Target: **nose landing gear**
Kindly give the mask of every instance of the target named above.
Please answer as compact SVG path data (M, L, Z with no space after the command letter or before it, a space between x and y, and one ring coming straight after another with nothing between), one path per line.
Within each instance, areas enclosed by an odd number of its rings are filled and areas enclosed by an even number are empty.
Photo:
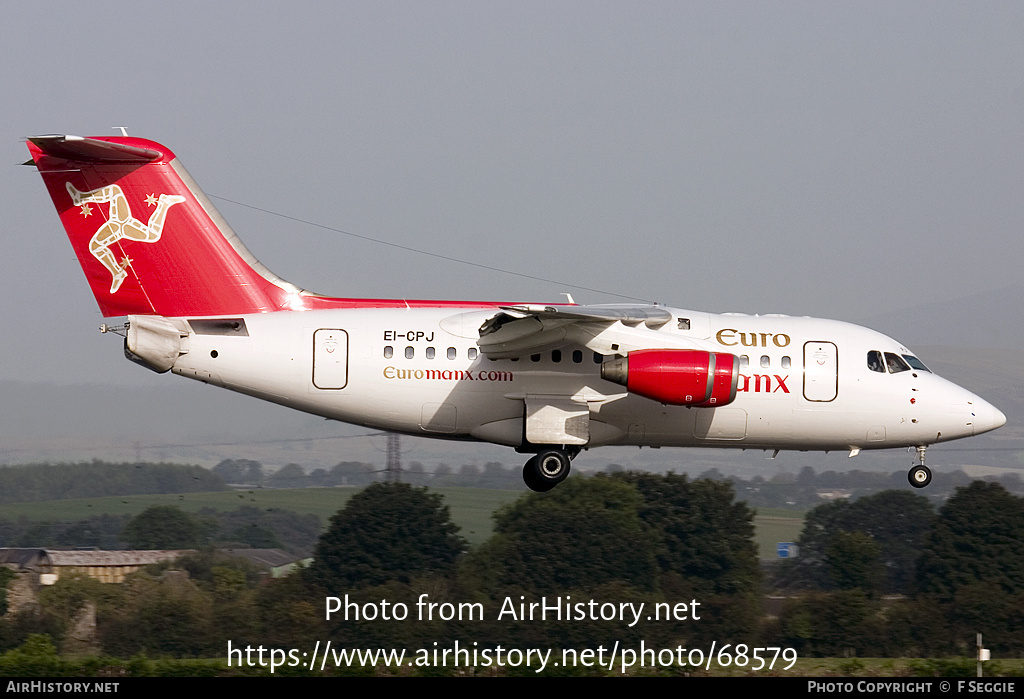
M932 473L925 465L925 453L927 445L917 446L917 454L921 464L912 467L908 474L909 483L916 488L924 488L932 481Z
M567 478L571 469L570 462L578 452L571 452L561 449L550 449L541 451L530 459L523 467L523 480L531 490L538 492L547 492Z

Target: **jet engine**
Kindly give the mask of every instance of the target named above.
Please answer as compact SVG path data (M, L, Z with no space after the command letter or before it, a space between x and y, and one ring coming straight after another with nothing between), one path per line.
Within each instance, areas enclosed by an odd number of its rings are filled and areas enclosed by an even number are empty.
M626 386L628 391L666 404L702 407L716 407L730 404L736 397L739 375L739 359L733 354L679 349L649 349L630 352L627 357L612 360L601 364L601 378Z

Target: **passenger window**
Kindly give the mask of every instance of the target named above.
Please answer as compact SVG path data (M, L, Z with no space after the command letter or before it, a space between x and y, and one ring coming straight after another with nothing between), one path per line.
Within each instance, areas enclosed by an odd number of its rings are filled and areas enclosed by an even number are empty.
M781 365L783 369L791 369L791 358L788 356L783 356L781 361Z
M601 364L603 361L603 355L597 352L593 352L593 362L596 364Z
M413 346L407 346L405 349L405 358L409 359L413 359L415 350Z
M893 353L886 352L885 355L885 361L890 373L894 374L910 370L909 365L899 356Z
M468 349L468 357L471 361L476 359L478 354L478 350L472 347Z
M428 347L426 350L426 358L429 359L434 359L435 357L435 348L433 347Z
M560 362L562 358L562 354L560 350L552 350L552 361L556 363Z
M541 358L541 354L532 354L530 358L532 362L539 362Z
M763 355L760 359L760 366L763 368L770 368L770 359L767 355Z
M580 350L574 350L572 354L572 359L573 363L578 363L576 364L582 363L583 359L583 352Z
M447 350L447 357L450 361L456 359L457 354L457 350L453 347L449 347Z
M749 364L749 357L746 355L741 355L739 359L740 361L740 369L747 368Z
M388 359L392 358L393 356L393 347L391 346L385 346L384 349L384 357Z
M869 351L867 354L867 365L870 370L876 372L885 373L885 367L882 360L881 352L877 351Z

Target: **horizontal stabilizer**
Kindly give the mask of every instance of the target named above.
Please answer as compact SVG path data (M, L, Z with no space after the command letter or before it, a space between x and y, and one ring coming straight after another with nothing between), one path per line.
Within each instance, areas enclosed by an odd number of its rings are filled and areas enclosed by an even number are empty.
M27 139L46 155L59 158L76 161L100 163L143 163L156 161L164 155L161 151L148 148L90 138L86 138L70 135L43 135Z

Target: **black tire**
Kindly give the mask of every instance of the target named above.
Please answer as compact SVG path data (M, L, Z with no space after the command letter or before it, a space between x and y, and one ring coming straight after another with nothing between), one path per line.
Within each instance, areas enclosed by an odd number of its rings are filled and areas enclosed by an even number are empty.
M931 471L925 465L919 465L911 469L908 474L908 480L911 485L916 488L923 488L930 484L932 477Z
M567 453L559 450L548 450L539 453L533 457L524 465L523 474L524 481L531 490L538 492L547 492L568 477L570 470L570 459Z
M535 462L537 457L533 457L523 466L523 479L528 488L535 492L546 492L555 486L544 482L538 477Z

